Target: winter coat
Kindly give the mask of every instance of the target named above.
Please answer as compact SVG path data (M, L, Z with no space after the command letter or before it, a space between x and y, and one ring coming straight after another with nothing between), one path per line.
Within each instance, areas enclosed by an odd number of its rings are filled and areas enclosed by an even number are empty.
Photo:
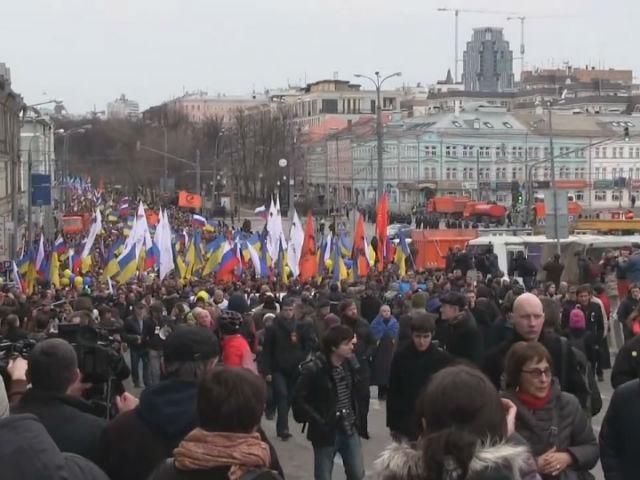
M317 353L301 367L301 373L293 392L292 408L295 420L300 423L308 423L307 438L315 446L320 447L333 446L338 429L337 406L337 390L332 373L332 367L326 356L322 353ZM351 394L352 406L355 417L355 427L360 433L358 421L360 408L359 399L365 397L365 392L369 387L368 382L364 382L361 375L361 366L357 363L357 358L353 357L344 363L343 368L348 368L351 380Z
M131 480L146 479L153 470L165 459L171 457L173 451L188 433L196 427L197 383L172 379L165 380L154 386L146 388L142 393L138 407L131 411L120 414L109 423L102 438L101 452L103 456L99 464L108 474L112 480ZM272 448L271 466L274 470L281 471L277 456Z
M539 480L532 457L526 446L521 446L506 442L501 443L479 443L468 468L469 472L465 479L455 475L455 464L449 462L452 469L445 471L443 479L451 480ZM374 463L376 474L375 478L382 480L422 480L425 476L422 450L420 444L393 443L383 451L379 458Z
M363 318L369 322L372 322L377 316L382 305L382 303L380 299L371 293L365 292L360 301L360 311Z
M316 343L313 326L309 322L287 321L281 316L277 316L272 325L266 328L262 356L262 370L265 375L270 375L275 372L282 373L288 376L297 377L300 364L308 358Z
M629 293L621 302L617 310L617 320L625 324L633 312L637 307L640 301L635 300Z
M553 361L554 375L560 379L562 390L575 395L583 406L588 405L590 394L589 390L581 373L578 362L573 351L567 343L566 348L561 345L566 342L556 335L543 335L539 340L549 352ZM501 344L486 355L483 362L482 370L494 384L498 390L502 389L502 377L504 370L505 357L513 344L524 340L514 328L512 337ZM562 372L564 364L565 368L564 379Z
M360 376L363 382L369 384L371 376L371 362L376 346L376 342L371 330L370 324L360 317L354 322L348 319L343 318L342 323L350 327L354 331L357 340L354 353L360 367Z
M483 355L484 343L481 333L477 325L475 320L470 312L464 311L453 321L449 321L448 334L446 340L445 347L448 352L455 357L467 360L477 365L481 364Z
M611 399L608 410L602 422L600 433L600 451L602 467L606 480L636 480L640 478L640 421L640 410L638 406L640 399L640 380L636 379L623 385L615 390Z
M2 479L16 479L79 480L108 480L106 474L90 461L83 457L72 453L62 453L48 434L41 422L33 415L25 414L11 416L0 420L0 463L2 467Z
M631 283L640 283L640 253L635 253L630 255L626 264L623 268L624 270L626 279Z
M422 389L429 381L434 374L453 363L455 359L446 352L432 344L423 352L418 351L412 342L397 350L391 364L389 388L387 394L387 426L391 432L396 432L411 440L416 440L418 436L418 422L415 412L415 404Z
M12 414L32 414L38 417L47 431L61 451L77 454L95 462L99 460L99 441L107 421L92 414L92 408L90 404L81 399L67 395L44 392L32 388L25 393L16 408L12 409Z
M542 455L554 447L560 452L568 452L575 461L568 469L578 472L591 470L597 463L599 456L598 444L589 420L578 401L573 395L561 392L558 384L555 380L551 386L551 398L543 408L536 410L530 410L521 402L514 391L508 391L503 395L512 401L517 408L515 431L527 441L533 454L536 458Z
M553 282L558 288L560 281L561 277L564 270L564 264L557 262L552 259L548 261L543 265L542 269L546 274L546 282Z
M623 345L616 356L611 375L611 382L614 389L618 388L621 385L632 380L640 378L640 337L634 337Z

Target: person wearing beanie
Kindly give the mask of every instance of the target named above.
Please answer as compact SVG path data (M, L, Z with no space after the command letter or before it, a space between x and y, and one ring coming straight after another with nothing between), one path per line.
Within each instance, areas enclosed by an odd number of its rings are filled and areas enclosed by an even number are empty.
M586 317L583 310L578 306L569 313L568 331L567 335L569 344L575 349L582 353L588 361L592 364L592 360L598 359L599 354L599 350L593 333L587 330L587 326Z
M412 342L411 323L416 317L427 312L426 308L428 301L428 294L421 292L417 292L411 296L411 309L406 313L405 313L398 318L399 327L398 342L398 348L404 347Z

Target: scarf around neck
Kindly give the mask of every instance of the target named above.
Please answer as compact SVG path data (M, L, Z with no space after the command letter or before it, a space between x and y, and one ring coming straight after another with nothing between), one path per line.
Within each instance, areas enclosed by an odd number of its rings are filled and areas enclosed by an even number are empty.
M521 391L516 392L517 397L522 403L525 407L531 410L539 410L545 407L551 398L552 393L552 389L549 388L545 396L541 398L537 397Z
M244 434L240 433L208 432L199 428L191 431L173 452L175 467L180 470L208 470L216 467L231 466L227 477L231 480L237 480L247 471L253 469L268 468L271 458L268 444L262 441L258 433Z

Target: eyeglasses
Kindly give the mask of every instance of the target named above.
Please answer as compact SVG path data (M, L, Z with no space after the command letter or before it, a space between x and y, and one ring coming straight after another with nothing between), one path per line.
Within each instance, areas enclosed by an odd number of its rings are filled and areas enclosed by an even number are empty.
M538 379L542 378L543 375L550 379L551 375L551 369L549 367L542 369L538 368L534 368L529 370L522 370L523 373L526 373L532 376L533 378Z

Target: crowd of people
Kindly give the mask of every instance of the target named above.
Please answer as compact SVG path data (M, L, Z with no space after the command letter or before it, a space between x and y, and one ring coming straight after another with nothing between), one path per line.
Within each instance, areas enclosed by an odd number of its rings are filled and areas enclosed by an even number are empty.
M410 272L400 279L397 269L385 268L359 280L336 282L330 277L305 283L247 276L225 284L206 277L188 281L142 275L111 291L104 283L56 288L43 280L29 296L10 284L2 287L0 303L4 387L0 391L3 478L166 479L286 479L277 451L279 443L291 439L290 420L303 424L315 458L306 478L331 479L336 455L340 454L348 480L363 479L366 471L384 480L587 479L600 458L607 479L640 479L639 433L640 416L632 405L640 392L640 284L634 283L640 253L635 249L603 258L597 284L569 285L561 281L564 266L558 256L523 277L527 259L516 258L509 275L500 271L492 250L473 255L459 249L449 252L444 271ZM372 466L363 463L363 441L370 438L368 422L372 386L379 401L385 401L390 443ZM626 341L615 360L610 381L616 389L598 439L590 421L603 407L598 385L611 365L607 337L616 321L624 328ZM260 424L274 420L277 439L267 438ZM108 357L106 378L87 377ZM611 275L622 289L613 296L607 285ZM176 225L189 222L176 210L171 216ZM123 388L130 376L133 390Z

